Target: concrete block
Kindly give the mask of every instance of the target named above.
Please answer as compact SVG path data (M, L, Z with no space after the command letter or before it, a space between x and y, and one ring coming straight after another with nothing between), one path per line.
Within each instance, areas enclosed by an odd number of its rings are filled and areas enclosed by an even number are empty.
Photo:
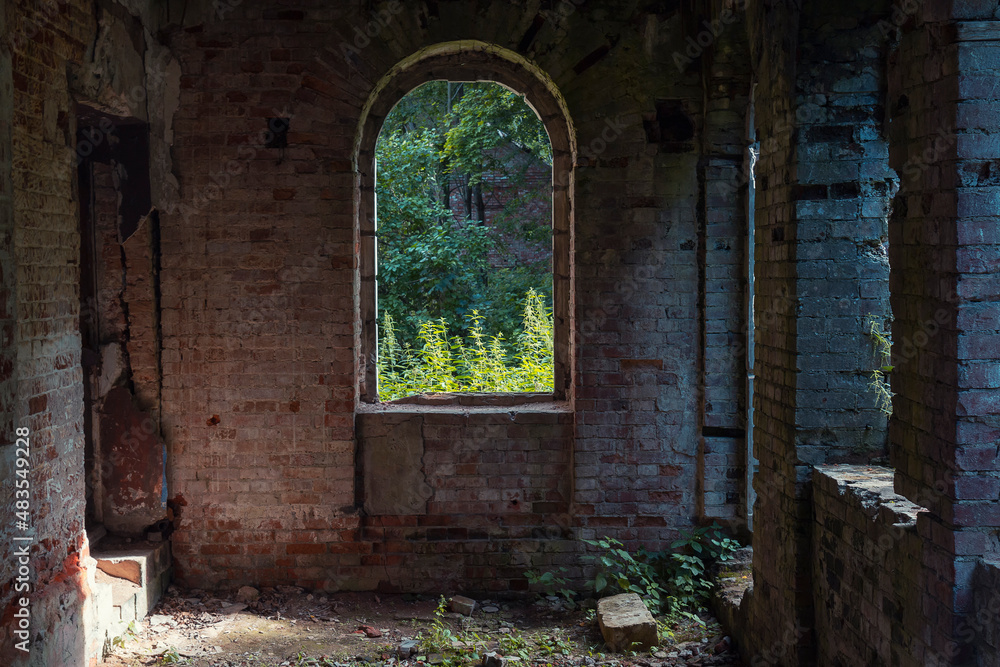
M475 601L469 598L462 596L455 596L450 600L449 609L454 612L469 616L473 613L476 605Z
M597 619L604 639L610 650L617 652L629 650L647 650L658 645L657 625L651 614L639 596L634 593L626 593L601 599L598 604Z

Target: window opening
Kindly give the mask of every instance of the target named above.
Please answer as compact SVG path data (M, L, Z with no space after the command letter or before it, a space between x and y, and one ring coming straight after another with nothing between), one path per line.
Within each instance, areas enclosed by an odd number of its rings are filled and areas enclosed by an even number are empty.
M382 401L436 392L553 392L552 148L543 123L521 95L493 82L430 81L406 94L385 118L376 146L376 275L378 334L378 394Z

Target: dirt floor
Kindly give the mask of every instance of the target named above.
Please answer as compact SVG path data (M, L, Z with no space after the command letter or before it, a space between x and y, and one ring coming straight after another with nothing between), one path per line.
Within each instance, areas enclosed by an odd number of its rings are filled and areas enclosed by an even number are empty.
M717 622L707 616L701 625L693 621L671 627L661 622L661 646L647 652L626 655L608 653L591 609L566 609L557 598L505 601L478 599L471 617L438 608L439 600L428 596L351 593L319 594L292 587L258 590L247 587L228 596L172 587L148 618L114 641L102 667L131 667L175 664L196 667L231 667L338 666L371 663L392 667L448 666L485 664L489 667L525 667L541 665L669 667L674 665L741 666ZM496 653L503 660L485 659L487 653Z

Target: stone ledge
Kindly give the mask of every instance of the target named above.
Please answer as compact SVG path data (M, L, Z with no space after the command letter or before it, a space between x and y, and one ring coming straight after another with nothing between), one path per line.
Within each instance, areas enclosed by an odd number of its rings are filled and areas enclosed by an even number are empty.
M518 395L500 394L435 394L416 397L423 400L411 402L357 403L356 414L502 414L507 413L570 414L574 411L570 401L556 401L548 394L541 398L534 394L527 394L518 401ZM399 399L404 402L410 399Z
M918 514L928 511L894 491L893 484L894 470L886 467L844 464L817 465L814 470L813 481L815 488L815 502L820 503L822 494L848 496L847 500L858 506L873 521L878 520L888 525L899 525L903 527L911 527L916 525Z

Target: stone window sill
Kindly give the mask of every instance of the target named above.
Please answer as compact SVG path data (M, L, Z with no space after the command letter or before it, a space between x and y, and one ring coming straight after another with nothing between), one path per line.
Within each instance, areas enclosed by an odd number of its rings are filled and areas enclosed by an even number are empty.
M512 412L555 413L572 412L570 401L554 399L552 393L438 393L412 396L387 402L357 404L357 413L420 413L433 412L456 413L495 413Z

